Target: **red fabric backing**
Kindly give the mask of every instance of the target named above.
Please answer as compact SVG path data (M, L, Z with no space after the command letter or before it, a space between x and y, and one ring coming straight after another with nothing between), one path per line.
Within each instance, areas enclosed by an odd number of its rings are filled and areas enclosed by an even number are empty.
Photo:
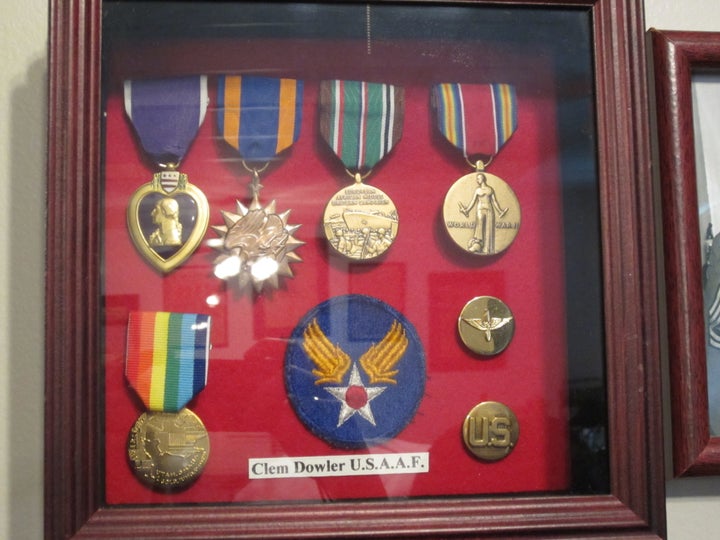
M513 64L524 82L518 86L519 128L487 170L511 184L522 206L522 224L516 240L506 252L490 259L465 255L453 244L442 227L441 208L446 191L457 178L471 171L461 155L437 134L429 107L430 82L420 78L406 85L406 114L402 140L367 180L390 195L400 215L399 237L381 262L369 264L348 263L329 253L320 227L324 206L333 194L351 181L319 136L317 121L317 79L306 80L302 131L299 141L263 175L262 203L276 200L279 212L291 208L290 223L303 225L295 235L307 244L297 250L304 262L292 265L296 278L284 280L280 289L257 296L242 295L212 275L213 250L204 245L180 268L165 277L152 269L135 251L126 228L126 206L134 190L151 179L153 166L145 162L123 110L120 91L110 93L107 103L104 229L106 444L106 499L108 504L316 500L503 493L564 490L569 484L566 336L562 207L557 147L557 122L552 69L537 57ZM349 293L367 294L383 300L405 314L417 330L426 350L428 375L425 394L414 420L393 441L366 451L335 450L309 432L296 417L286 397L283 379L284 343L298 320L312 307L330 297ZM123 377L127 314L135 309L207 313L213 317L208 385L188 406L203 420L210 434L210 459L200 479L186 490L175 494L158 494L139 482L128 467L126 446L129 430L144 409ZM248 458L429 451L430 473L339 478L248 480ZM181 168L209 199L212 225L221 225L220 209L234 211L236 198L248 203L248 177L230 147L216 136L214 78L210 76L211 102L207 117ZM511 308L517 324L514 339L505 351L492 359L480 359L465 349L457 335L456 320L465 303L479 294L499 297ZM514 411L520 423L520 443L506 459L495 463L480 462L465 451L460 430L465 416L475 404L487 400L502 401Z

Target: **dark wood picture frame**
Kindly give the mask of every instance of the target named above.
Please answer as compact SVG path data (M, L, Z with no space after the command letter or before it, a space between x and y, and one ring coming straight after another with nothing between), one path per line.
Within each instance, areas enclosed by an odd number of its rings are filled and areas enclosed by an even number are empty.
M720 437L710 437L708 403L706 357L706 336L701 275L701 256L699 246L699 224L692 94L692 75L699 70L720 68L720 33L653 30L650 34L652 45L658 144L658 171L662 196L663 229L671 396L672 400L673 465L675 476L711 475L720 473Z
M47 242L45 530L47 538L219 538L260 537L309 538L351 536L507 537L511 536L649 538L665 536L656 267L642 3L638 0L491 1L482 3L583 9L591 13L599 172L607 385L610 494L603 495L543 494L346 502L315 504L109 506L104 503L102 415L101 273L100 192L96 179L101 176L101 0L52 0L51 5L48 184L48 237Z

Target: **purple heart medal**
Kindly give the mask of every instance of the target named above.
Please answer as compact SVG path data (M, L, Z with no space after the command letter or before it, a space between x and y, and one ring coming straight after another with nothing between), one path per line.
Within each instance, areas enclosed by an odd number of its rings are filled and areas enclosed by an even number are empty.
M209 218L209 205L202 191L189 182L187 174L178 171L178 166L195 137L204 118L208 103L207 80L205 75L152 80L125 80L124 85L125 111L134 128L143 149L161 171L154 174L152 180L135 191L130 200L127 212L128 230L137 250L154 268L164 273L170 272L188 259L199 245L207 229Z
M275 200L263 207L259 201L259 192L262 187L259 176L279 154L294 144L300 134L303 84L298 80L247 76L220 76L218 82L218 128L222 137L239 155L245 168L253 176L250 185L252 200L248 208L237 200L235 212L222 211L224 225L211 227L220 237L207 241L209 245L220 252L215 261L214 275L225 280L235 279L240 291L252 287L259 294L266 284L275 288L279 287L279 277L294 277L289 264L303 260L293 251L305 243L292 236L301 225L288 225L289 210L277 214Z

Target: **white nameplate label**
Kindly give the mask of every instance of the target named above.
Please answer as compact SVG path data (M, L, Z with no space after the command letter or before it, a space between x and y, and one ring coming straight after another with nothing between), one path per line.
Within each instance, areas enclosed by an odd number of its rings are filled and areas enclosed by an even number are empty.
M255 479L340 476L382 475L387 474L413 474L429 472L429 454L425 452L401 453L355 455L267 458L249 458L249 479Z

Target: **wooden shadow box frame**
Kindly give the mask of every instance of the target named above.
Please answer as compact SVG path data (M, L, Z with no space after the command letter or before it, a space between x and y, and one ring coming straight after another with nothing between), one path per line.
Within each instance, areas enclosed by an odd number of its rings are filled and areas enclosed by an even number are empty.
M110 313L105 280L105 209L106 131L114 119L105 111L106 40L113 22L106 12L107 3L96 0L52 0L51 5L47 246L45 531L47 538L164 538L479 537L572 537L655 538L664 536L664 490L659 378L659 345L656 268L642 7L640 0L372 2L371 7L400 9L408 20L437 8L472 10L491 10L510 27L505 34L515 40L534 39L546 31L541 23L568 12L581 17L587 52L583 59L589 97L583 110L591 123L564 141L592 141L591 154L567 170L589 171L594 181L591 197L597 219L584 215L572 190L566 194L558 222L576 239L565 244L568 281L587 273L597 276L596 308L583 308L592 291L570 288L562 294L578 313L595 312L593 328L582 327L583 317L568 317L566 332L578 343L590 334L600 341L590 355L601 355L601 392L570 399L569 411L600 410L603 428L581 433L602 450L605 461L594 481L605 487L596 491L574 484L563 489L521 489L452 493L452 486L445 486L445 495L402 496L313 501L174 502L172 498L123 504L108 503L108 467L119 465L107 462L107 353L104 339L108 324L119 312ZM577 86L559 84L551 91L569 104L563 114L572 116ZM523 200L523 211L540 216L540 200ZM193 3L151 2L160 13ZM437 27L433 23L417 31L426 47ZM592 477L575 455L570 474ZM519 248L491 263L499 268L523 251ZM335 2L334 11L366 6L357 2ZM535 23L513 31L515 14ZM189 62L198 60L179 42L181 56ZM571 68L559 61L550 71L561 73ZM472 63L473 52L463 48L463 60ZM577 231L589 231L597 240L589 241ZM570 41L559 48L566 52L576 50ZM492 68L501 71L507 66L497 61ZM573 427L561 426L560 433L569 434ZM507 53L500 39L499 57ZM136 9L145 3L124 2ZM358 283L369 272L358 272ZM321 73L322 61L312 65ZM174 11L161 20L173 20Z
M663 230L671 395L672 399L672 440L674 475L679 476L715 475L720 473L720 438L710 434L707 359L708 347L703 292L701 245L708 242L699 232L698 174L696 156L696 132L693 111L692 79L695 74L712 73L720 68L720 34L712 32L667 31L652 29L650 33L654 71L655 103L657 119L658 173L662 199Z

